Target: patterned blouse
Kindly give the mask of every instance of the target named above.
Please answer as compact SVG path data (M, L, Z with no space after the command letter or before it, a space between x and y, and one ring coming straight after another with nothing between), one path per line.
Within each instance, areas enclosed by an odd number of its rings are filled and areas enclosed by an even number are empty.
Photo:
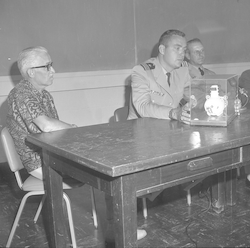
M40 153L37 147L33 147L29 144L26 144L25 140L28 134L35 133L41 133L41 130L33 122L33 120L40 116L46 116L52 118L58 119L58 115L52 97L48 91L44 90L41 92L37 91L31 83L25 80L22 80L11 90L7 99L8 106L7 123L7 127L14 141L15 146L18 153L25 168L30 172L40 167L41 167L41 160Z

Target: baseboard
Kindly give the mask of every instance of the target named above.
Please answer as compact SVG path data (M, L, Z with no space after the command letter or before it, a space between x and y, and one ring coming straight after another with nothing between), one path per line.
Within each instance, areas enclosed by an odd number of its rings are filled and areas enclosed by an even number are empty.
M60 73L56 73L54 76L54 82L51 86L47 88L50 92L54 92L67 91L89 89L97 89L104 88L125 86L130 83L129 77L130 79L131 69L127 69L125 70L120 70L98 71L82 72ZM229 63L227 64L209 64L204 66L218 74L235 74L239 75L245 70L250 69L250 63ZM21 80L21 75L15 75L13 76L4 76L0 77L0 96L7 96L12 88Z

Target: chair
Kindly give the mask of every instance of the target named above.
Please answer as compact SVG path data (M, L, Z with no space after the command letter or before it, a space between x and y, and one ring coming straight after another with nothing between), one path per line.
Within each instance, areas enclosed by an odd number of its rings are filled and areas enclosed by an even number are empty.
M119 108L114 111L114 118L115 122L122 121L128 120L127 119L129 111L129 107L128 106L124 106L124 107ZM193 181L184 188L185 191L187 191L187 203L190 207L191 203L191 189L198 184L203 180L205 179L203 178L201 179L195 180ZM146 197L142 198L143 204L143 215L145 219L147 218L147 214Z
M124 106L124 107L116 109L114 112L114 118L115 122L123 121L127 120L128 115L129 111L129 110L128 106ZM147 218L147 211L146 198L144 197L142 197L143 209L143 215L146 220Z
M247 109L250 109L250 102L249 98L250 90L250 69L243 71L238 80L239 88L239 97L241 101L242 105L241 111L243 111ZM250 173L250 165L248 165L244 167L247 178L246 180L246 184L249 185ZM240 168L237 168L237 176L240 177Z
M1 132L1 138L9 166L11 170L15 175L17 183L21 190L28 192L24 195L22 199L16 216L13 224L11 230L6 246L7 248L10 247L16 229L25 204L27 199L31 196L38 195L43 195L42 199L37 210L36 214L34 218L34 223L36 223L41 211L44 202L46 197L44 189L43 181L36 178L31 175L23 182L20 172L20 170L24 169L23 165L18 154L15 149L14 143L12 138L6 127L4 127ZM67 194L64 191L63 196L64 200L65 200L68 217L71 237L72 242L72 246L75 248L77 247L76 243L74 227L70 200ZM70 189L82 186L84 183L69 178L69 182L63 184L63 190ZM94 226L97 228L97 220L96 211L93 188L91 187L92 210L94 222Z
M238 80L239 92L239 97L242 103L242 110L249 109L250 107L249 95L250 89L250 70L244 70Z
M124 107L119 108L115 110L114 115L115 122L123 121L127 120L128 115L129 111L129 110L128 106L124 106Z

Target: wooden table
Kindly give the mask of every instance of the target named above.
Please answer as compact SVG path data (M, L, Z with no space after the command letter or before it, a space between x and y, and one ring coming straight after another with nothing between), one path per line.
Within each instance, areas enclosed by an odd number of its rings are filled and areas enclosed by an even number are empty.
M243 113L226 127L215 127L189 126L173 121L146 118L110 124L105 124L82 127L48 133L37 134L28 136L28 141L42 148L43 158L43 170L45 177L45 186L47 197L46 205L49 212L50 235L49 240L50 247L66 247L65 235L67 226L64 221L62 203L62 177L55 171L60 171L88 184L108 194L113 196L114 215L116 232L115 237L116 247L136 247L137 241L136 235L137 225L137 204L136 197L140 196L166 188L210 175L218 174L218 197L217 206L222 207L227 204L233 205L236 201L236 168L245 165L250 159L250 113Z

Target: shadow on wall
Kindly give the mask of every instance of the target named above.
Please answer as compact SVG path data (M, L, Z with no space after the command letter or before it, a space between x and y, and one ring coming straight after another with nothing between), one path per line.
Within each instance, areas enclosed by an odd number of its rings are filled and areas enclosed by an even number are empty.
M21 78L17 64L17 62L14 62L10 68L9 75L11 79L12 85L13 83L13 88L17 85ZM0 129L6 125L6 118L8 109L7 100L4 100L0 106ZM6 96L2 95L2 97L7 99L7 94Z
M6 124L6 119L8 106L7 105L7 101L5 100L0 106L0 117L1 115L0 122L0 131Z
M129 75L125 80L125 84L126 86L124 92L124 105L120 107L126 106L130 106L129 105L131 90L131 78ZM114 120L114 115L110 117L109 122L110 123L116 122ZM116 110L115 108L114 111Z
M124 97L125 101L124 106L128 106L130 101L131 89L131 76L130 76L126 78L125 83L126 85L124 93Z
M124 105L121 107L125 106L129 106L130 99L131 95L131 76L128 76L125 80L125 84L126 86L124 92ZM154 57L157 57L158 53L158 43L156 43L153 48L150 54L150 58ZM115 122L114 121L114 114L111 118L110 116L109 123ZM144 60L145 61L140 61L142 62L146 61ZM148 59L149 59L149 58L145 58ZM115 108L114 111L116 110Z
M157 57L158 53L158 42L153 46L152 50L148 49L142 48L138 51L138 56L137 54L138 60L138 64L142 63L151 58L156 57Z
M158 42L157 42L152 49L150 53L150 57L147 57L147 52L149 51L141 50L138 55L138 60L142 60L138 63L141 63L148 59L153 57L157 57L158 55ZM129 106L131 91L131 76L130 76L126 78L125 83L126 86L124 92L124 105L122 106ZM112 116L111 118L110 116L109 123L115 122L114 121L114 116ZM115 108L114 111L116 110Z
M9 75L10 75L13 86L14 88L17 85L22 78L21 74L20 73L17 65L17 61L15 62L14 62L10 68Z
M6 118L8 110L7 97L7 95L10 93L6 93L6 95L1 95L0 93L0 102L1 100L0 107L0 130L1 132L2 128L6 126ZM11 66L9 72L9 76L10 76L13 87L14 88L19 81L20 81L21 77L17 64L17 62L14 62ZM5 162L6 162L6 158L4 152L3 154L3 150L1 142L0 143L0 163Z
M159 56L158 55L158 49L159 45L160 44L156 43L153 48L151 54L151 58Z
M150 58L157 57L158 55L158 42L157 42L152 49L150 55L150 57L144 58L147 53L143 50L140 51L138 56L138 60L143 60L138 63L142 63L146 60ZM125 101L123 106L129 106L131 91L131 76L130 76L126 78L125 82L126 88L125 86L124 97ZM115 122L114 121L114 116L113 116L109 119L109 123Z

